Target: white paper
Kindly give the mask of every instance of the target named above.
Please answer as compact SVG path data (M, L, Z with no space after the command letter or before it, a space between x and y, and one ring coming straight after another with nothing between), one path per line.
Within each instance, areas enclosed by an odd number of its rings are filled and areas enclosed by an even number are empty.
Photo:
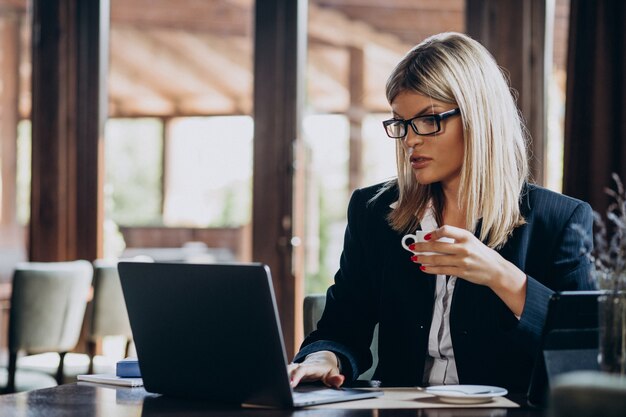
M121 386L134 387L138 387L143 386L142 378L127 378L119 377L115 375L111 374L90 374L86 375L78 375L77 378L78 381L82 381L96 383L109 384Z

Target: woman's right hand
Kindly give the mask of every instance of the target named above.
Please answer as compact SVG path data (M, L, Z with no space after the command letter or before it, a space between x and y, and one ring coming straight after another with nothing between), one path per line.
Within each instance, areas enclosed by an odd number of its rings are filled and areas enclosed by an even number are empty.
M322 381L327 387L338 388L345 382L345 376L339 373L339 364L337 356L332 351L320 351L307 355L304 361L300 363L292 363L288 365L288 371L292 387L296 387L301 381L306 382Z

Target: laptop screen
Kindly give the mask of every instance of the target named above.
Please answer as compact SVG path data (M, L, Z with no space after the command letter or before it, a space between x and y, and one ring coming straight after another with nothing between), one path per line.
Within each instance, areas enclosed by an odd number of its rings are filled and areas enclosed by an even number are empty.
M268 267L261 264L213 264L209 265L121 262L118 267L145 388L149 391L178 397L197 398L229 403L252 403L290 406L292 401L286 365L286 356Z

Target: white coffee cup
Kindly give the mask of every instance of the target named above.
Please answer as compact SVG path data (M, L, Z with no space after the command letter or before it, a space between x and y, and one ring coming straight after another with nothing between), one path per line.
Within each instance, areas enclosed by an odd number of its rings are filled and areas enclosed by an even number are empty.
M403 248L412 253L423 255L437 255L442 254L437 252L415 252L410 249L409 246L414 243L423 242L427 242L423 237L433 231L426 231L418 230L413 234L408 234L402 237L402 244ZM439 239L436 241L438 242L454 243L454 239L445 237L443 237Z

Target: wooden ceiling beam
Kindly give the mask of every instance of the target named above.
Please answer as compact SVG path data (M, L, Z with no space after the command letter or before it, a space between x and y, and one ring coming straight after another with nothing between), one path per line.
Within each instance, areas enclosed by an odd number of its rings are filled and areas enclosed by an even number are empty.
M373 7L394 9L398 8L428 10L445 10L464 11L464 0L386 0L382 2L379 0L310 0L315 6L336 8L343 7Z
M174 3L170 0L111 0L111 6L110 15L112 26L130 26L143 29L150 28L160 28L181 29L196 32L209 32L222 35L251 36L253 22L252 15L252 0L178 0ZM22 12L27 12L27 0L0 0L0 10L16 10Z
M311 109L317 113L342 113L347 112L349 108L348 73L347 63L340 68L338 64L333 62L322 54L313 54L309 53L307 72L307 94Z
M389 113L389 105L387 102L385 92L385 85L387 78L402 56L379 45L372 45L367 48L367 54L366 56L367 62L365 74L365 90L363 106L369 112L375 112ZM408 45L406 52L408 51Z
M174 3L169 0L111 0L112 35L111 73L127 81L110 82L112 114L131 112L138 115L141 96L149 107L144 113L160 113L168 109L179 114L201 114L208 111L226 114L251 112L252 58L252 0L181 0ZM387 0L382 7L379 0L309 0L309 47L311 76L318 86L311 83L309 92L316 106L332 107L335 112L347 105L347 64L335 54L346 54L350 47L362 48L365 59L365 85L364 106L370 110L387 111L382 82L407 49L428 35L429 21L440 21L434 11L447 10L448 18L464 13L464 0ZM30 96L20 97L20 113L27 116L30 109ZM0 5L25 8L26 0L0 0ZM121 99L130 101L128 107L121 104ZM29 79L28 74L22 74L22 79ZM28 68L21 67L22 72L28 72ZM442 30L439 26L431 32Z
M111 69L123 64L128 69L127 74L151 86L158 93L167 97L182 97L205 94L213 94L228 99L203 78L191 71L166 49L158 42L153 39L146 32L131 30L118 30L111 31Z
M223 95L232 98L234 103L247 103L251 106L252 76L252 56L245 67L238 66L231 57L236 53L229 51L225 54L214 51L209 44L187 32L177 31L154 31L150 36L164 47L180 66L184 66L187 71L194 73L196 77L204 79L211 80L211 85ZM237 109L244 113L251 113L252 108ZM240 100L246 96L249 100Z
M348 60L349 58L347 50L339 50L327 48L309 48L308 55L308 59L309 65L314 67L321 73L326 74L340 84L343 88L347 90L348 78Z
M309 35L328 43L340 47L346 47L351 46L365 48L371 45L379 45L396 53L400 56L404 54L409 47L397 37L380 32L365 23L356 21L349 19L343 14L333 10L324 9L310 3L309 8Z
M170 0L111 0L111 22L113 27L121 25L144 29L152 28L167 29L178 29L196 32L207 32L216 33L226 36L251 36L253 23L252 10L252 0L247 6L243 1L215 0L178 0L174 2Z
M227 38L206 33L194 34L206 44L210 46L211 50L215 53L227 57L229 61L235 66L239 68L252 68L253 52L253 39L250 37L235 37Z
M437 33L442 31L449 30L459 31L463 30L465 17L464 10L453 11L441 8L437 9L429 10L421 8L394 8L377 6L375 7L356 7L338 6L332 10L343 14L351 19L370 23L374 27L385 32L400 32L404 31Z
M327 74L322 71L320 66L310 64L307 72L308 83L307 88L312 106L315 112L341 111L347 111L349 106L349 94L346 86L342 84Z
M165 103L153 102L144 98L139 99L129 98L117 99L110 97L109 100L109 105L108 118L126 118L149 117L168 117L175 112L175 108L169 102Z
M327 39L320 38L314 34L309 34L307 40L308 44L308 48L310 49L318 47L334 48L341 49L346 49L342 46L338 46L336 42L331 42Z
M0 11L7 11L5 10L14 11L25 12L27 8L27 0L0 0Z
M313 0L317 7L329 11L341 14L350 21L356 21L365 22L377 31L386 33L395 37L410 45L417 44L430 35L444 31L456 31L463 32L465 27L465 0L393 0L382 3L376 0Z
M158 107L165 109L169 108L172 109L171 100L167 97L154 91L150 86L138 80L132 75L128 75L123 68L119 68L115 71L110 71L109 76L109 93L110 101L115 102L117 108L124 107L119 104L128 101L137 101L141 99L154 103L158 103Z

